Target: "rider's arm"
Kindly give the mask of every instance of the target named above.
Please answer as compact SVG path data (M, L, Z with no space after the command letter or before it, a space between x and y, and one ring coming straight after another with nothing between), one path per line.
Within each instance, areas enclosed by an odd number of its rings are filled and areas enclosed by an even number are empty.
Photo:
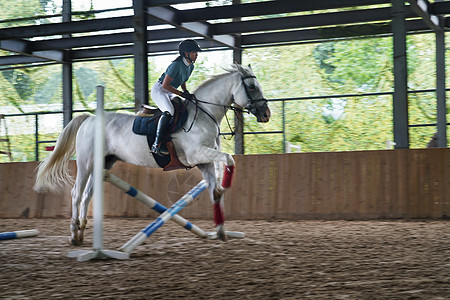
M183 92L186 92L187 91L186 82L184 83L182 83L181 86Z
M173 80L173 78L166 74L165 78L164 79L162 84L163 88L170 92L180 96L182 96L182 92L181 92L177 89L172 86L171 83Z

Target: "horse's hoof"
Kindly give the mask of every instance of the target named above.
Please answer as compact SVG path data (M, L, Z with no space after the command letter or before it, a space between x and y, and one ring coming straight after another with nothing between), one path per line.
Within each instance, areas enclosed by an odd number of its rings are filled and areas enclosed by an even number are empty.
M72 246L78 246L82 244L82 241L71 238L69 238L69 244Z
M217 238L223 241L223 242L227 242L228 240L225 229L223 225L219 225L217 229Z

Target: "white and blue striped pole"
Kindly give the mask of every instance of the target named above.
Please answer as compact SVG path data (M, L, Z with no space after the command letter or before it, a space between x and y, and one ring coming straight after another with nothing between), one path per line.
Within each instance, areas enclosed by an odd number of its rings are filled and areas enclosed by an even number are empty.
M129 254L138 246L141 244L152 234L159 228L168 220L170 219L202 192L207 186L206 180L202 180L193 188L156 219L155 221L150 224L143 230L137 234L122 246L119 250L120 250Z
M0 240L4 240L13 239L30 237L37 236L39 233L40 232L36 229L32 229L30 230L23 230L10 232L6 232L0 233Z
M161 214L164 213L167 209L166 207L147 195L141 191L135 188L129 184L113 174L104 169L104 180L112 184L127 194L135 198L152 209ZM175 213L172 218L173 221L184 228L191 231L197 235L202 238L208 238L208 233L203 230L190 222L186 219Z

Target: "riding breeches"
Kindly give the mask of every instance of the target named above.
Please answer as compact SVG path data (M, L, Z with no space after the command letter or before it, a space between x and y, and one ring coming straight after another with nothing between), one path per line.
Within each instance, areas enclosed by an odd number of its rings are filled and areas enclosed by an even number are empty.
M153 85L153 86L151 90L151 96L153 100L159 108L161 111L166 112L165 111L169 112L173 117L174 114L174 108L171 102L171 98L173 98L174 94L170 92L163 88L162 84L158 81Z

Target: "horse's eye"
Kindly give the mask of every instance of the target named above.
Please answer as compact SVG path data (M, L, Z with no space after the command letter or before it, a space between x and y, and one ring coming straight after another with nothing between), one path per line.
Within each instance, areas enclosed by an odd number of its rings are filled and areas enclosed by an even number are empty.
M250 91L255 91L256 88L255 85L250 85L249 88Z

